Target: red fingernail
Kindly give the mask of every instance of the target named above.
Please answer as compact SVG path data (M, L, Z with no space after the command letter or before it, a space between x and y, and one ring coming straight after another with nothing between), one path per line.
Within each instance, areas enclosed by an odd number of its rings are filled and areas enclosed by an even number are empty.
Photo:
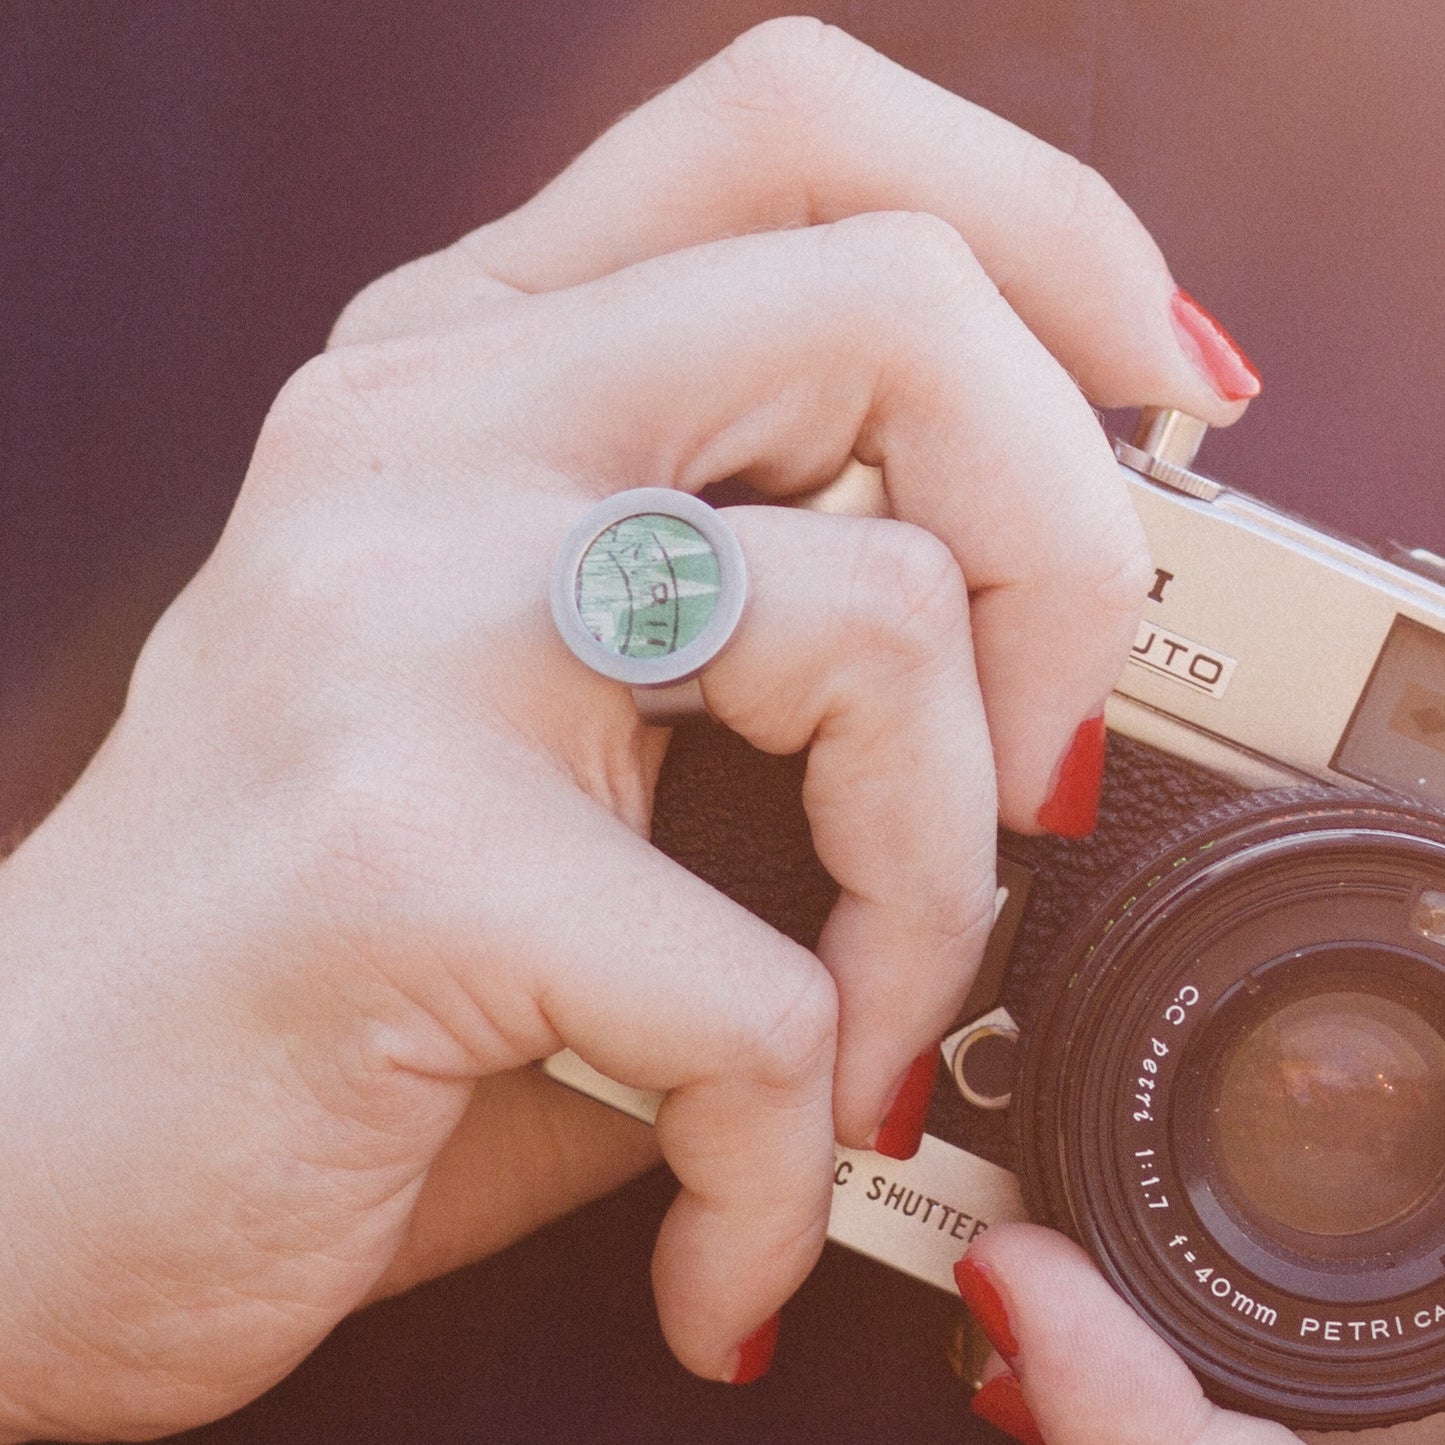
M984 1384L974 1395L971 1402L971 1408L974 1414L1025 1445L1047 1445L1024 1399L1018 1378L1006 1371Z
M954 1275L957 1288L970 1312L995 1350L1010 1364L1018 1357L1020 1347L1012 1331L1007 1308L992 1272L969 1256L964 1256L954 1265Z
M1258 395L1261 389L1261 376L1228 332L1196 301L1181 289L1176 289L1171 304L1172 315L1182 348L1197 368L1221 396L1230 401L1246 400Z
M766 1375L771 1367L779 1330L779 1315L775 1314L740 1345L739 1352L739 1363L730 1383L737 1385L751 1384Z
M1089 836L1096 826L1106 749L1104 717L1101 713L1088 719L1078 727L1058 768L1051 794L1037 814L1037 822L1044 829L1058 836L1077 839Z
M897 1087L879 1128L873 1147L878 1152L900 1161L913 1158L920 1146L926 1117L936 1078L940 1057L939 1048L933 1047L921 1054L910 1066Z

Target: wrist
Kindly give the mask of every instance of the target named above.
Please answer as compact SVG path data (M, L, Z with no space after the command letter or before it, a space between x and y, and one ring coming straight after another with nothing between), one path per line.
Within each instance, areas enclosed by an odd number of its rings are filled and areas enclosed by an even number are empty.
M208 1386L188 1390L165 1363L184 1346L193 1306L174 1285L179 1272L162 1258L151 1276L157 1243L183 1233L188 1219L179 1186L187 1161L201 1156L190 1120L204 1097L189 1070L196 1055L229 1053L222 1008L199 987L195 953L205 920L228 916L217 897L189 882L183 860L187 839L171 835L134 780L138 767L110 751L0 868L0 1094L7 1102L0 1114L0 1233L9 1265L0 1297L0 1445L42 1440L101 1439L200 1424L227 1408L207 1405ZM220 1217L223 1210L196 1205L194 1212Z
M37 1439L144 1438L205 1423L251 1400L316 1344L330 1324L358 1302L380 1268L390 1235L373 1221L405 1206L371 1194L376 1175L353 1167L361 1135L350 1078L340 1066L357 1031L329 976L317 984L303 954L313 917L297 903L298 845L286 839L273 798L208 783L188 810L178 797L204 766L190 757L167 761L143 725L121 726L75 788L0 870L0 1159L0 1235L9 1267L0 1294L0 1445ZM316 1169L336 1160L330 1195L316 1196ZM296 1208L297 1161L305 1159L305 1208Z

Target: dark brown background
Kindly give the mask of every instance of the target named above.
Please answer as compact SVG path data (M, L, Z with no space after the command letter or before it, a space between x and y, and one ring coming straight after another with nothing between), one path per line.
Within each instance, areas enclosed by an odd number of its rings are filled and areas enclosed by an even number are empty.
M214 544L270 397L322 340L342 303L371 277L518 203L613 118L780 6L725 0L706 8L632 0L286 3L281 0L6 0L0 25L0 830L35 821L73 778L117 711L131 660L152 620ZM1210 441L1207 468L1282 504L1369 539L1394 534L1445 552L1445 516L1436 446L1445 340L1445 101L1438 77L1445 12L1434 0L1314 0L1307 6L1114 0L839 0L816 13L1096 164L1153 228L1182 282L1229 325L1266 377L1265 395L1239 427ZM966 1439L961 1394L944 1360L956 1315L943 1298L833 1251L788 1313L774 1376L745 1393L698 1385L670 1363L650 1316L645 1259L668 1185L654 1177L494 1261L351 1320L296 1377L197 1441L948 1440Z

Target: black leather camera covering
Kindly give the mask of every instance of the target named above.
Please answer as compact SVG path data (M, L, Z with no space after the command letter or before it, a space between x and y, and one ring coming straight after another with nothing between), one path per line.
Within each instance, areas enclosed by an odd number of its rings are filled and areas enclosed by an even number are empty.
M659 783L653 839L669 855L804 946L813 947L838 890L814 854L800 798L806 756L770 757L716 724L697 722L676 729ZM1016 936L1001 998L1025 1033L1054 968L1059 948L1107 881L1128 872L1175 830L1244 792L1237 784L1144 745L1111 734L1098 830L1083 842L1000 833L1000 847L1033 873L1028 906ZM973 1109L942 1075L927 1122L928 1132L1013 1169L1016 1153L1007 1116Z

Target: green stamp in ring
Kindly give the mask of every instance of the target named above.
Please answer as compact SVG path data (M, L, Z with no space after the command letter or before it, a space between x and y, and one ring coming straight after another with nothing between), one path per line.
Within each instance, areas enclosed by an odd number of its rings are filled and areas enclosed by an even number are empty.
M563 642L591 670L628 686L641 713L649 722L671 723L706 709L699 676L728 644L742 616L748 593L747 566L737 537L724 514L689 493L655 487L630 489L604 498L579 517L555 555L549 587L550 610Z
M715 550L699 530L680 517L654 512L624 518L598 535L583 554L575 579L576 606L584 626L602 647L622 657L666 657L699 638L715 612L720 596L720 569Z

